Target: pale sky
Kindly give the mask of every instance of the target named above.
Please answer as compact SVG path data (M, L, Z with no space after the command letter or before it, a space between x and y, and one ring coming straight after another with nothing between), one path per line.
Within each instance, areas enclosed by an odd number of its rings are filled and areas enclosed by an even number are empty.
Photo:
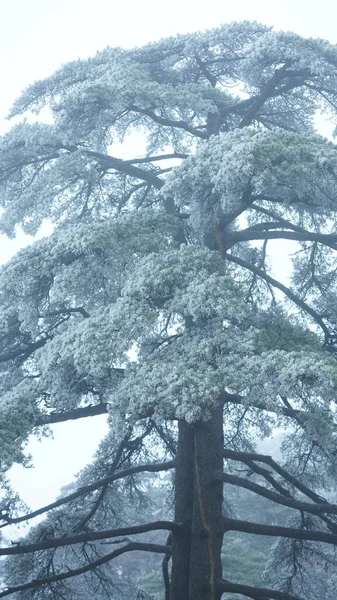
M0 108L0 131L7 129L9 125L4 119L13 100L29 83L49 75L63 63L92 55L108 45L129 47L137 46L163 37L215 27L236 20L253 20L274 26L278 29L291 30L305 36L326 38L333 43L337 43L337 3L333 0L242 0L236 2L225 0L171 0L167 2L155 0L14 0L0 0L0 61L1 83ZM36 467L25 471L20 467L14 467L12 477L13 485L33 509L53 500L61 486L71 482L74 474L89 461L106 427L104 418L97 417L83 421L56 425L54 429L54 440L48 439L41 442L34 440L28 445ZM9 242L0 235L0 263L6 261L21 245L30 241L22 238Z

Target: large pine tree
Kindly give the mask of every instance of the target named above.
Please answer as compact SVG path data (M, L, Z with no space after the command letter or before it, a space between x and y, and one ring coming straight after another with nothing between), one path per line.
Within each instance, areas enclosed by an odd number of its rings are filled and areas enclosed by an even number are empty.
M337 362L334 355L337 338L336 268L337 148L315 131L317 113L335 121L337 105L337 46L243 21L204 33L179 36L133 50L108 48L91 59L67 64L52 76L29 87L15 103L11 115L17 122L0 143L0 231L13 237L18 226L33 235L46 220L54 224L53 234L20 251L0 272L1 325L0 332L0 379L1 474L4 491L0 515L2 528L45 515L21 543L0 550L7 558L5 582L0 598L14 594L23 599L113 598L123 591L121 556L132 551L156 553L163 557L162 600L217 600L222 597L287 600L332 600L336 583L337 505L323 497L334 492L337 468L336 421ZM32 513L25 512L9 488L5 475L13 463L25 463L24 446L28 436L53 423L108 413L110 429L93 462L80 475L75 486L54 503ZM222 536L232 531L276 538L265 573L266 587L256 587L244 576L233 582L221 577L227 558ZM234 514L227 497L233 485L288 508L289 522L280 524L247 521ZM171 478L145 473L174 472L174 519L144 522L141 512L145 494ZM282 461L258 453L257 441L272 434L275 428L283 429ZM288 274L274 255L288 245L293 254L293 272ZM231 553L240 552L240 543L231 545Z

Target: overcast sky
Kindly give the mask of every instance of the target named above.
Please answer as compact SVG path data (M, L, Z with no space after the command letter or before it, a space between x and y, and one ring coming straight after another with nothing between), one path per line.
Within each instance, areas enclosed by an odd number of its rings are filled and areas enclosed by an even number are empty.
M326 38L333 43L337 43L337 3L333 0L243 0L234 3L224 0L170 0L166 3L162 0L52 0L0 0L0 60L1 82L0 107L0 131L5 131L10 125L4 119L14 99L29 83L49 75L63 63L80 58L88 57L108 45L128 47L137 46L163 37L215 27L234 20L254 20L286 30L291 30L305 36ZM52 500L62 485L71 482L73 474L88 462L106 428L104 419L100 417L79 422L56 425L54 429L54 440L32 441L28 447L33 455L35 469L25 470L16 466L13 470L12 483L31 507L35 508ZM21 237L9 242L0 235L0 263L6 261L22 244L30 241Z

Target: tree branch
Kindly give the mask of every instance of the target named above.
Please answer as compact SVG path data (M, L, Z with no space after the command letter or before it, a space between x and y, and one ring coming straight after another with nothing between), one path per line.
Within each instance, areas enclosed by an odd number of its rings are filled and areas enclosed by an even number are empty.
M164 185L164 181L150 171L132 165L131 163L110 155L106 155L98 152L88 150L84 152L89 156L96 159L99 161L101 168L105 170L112 169L148 183L157 189L161 189Z
M299 539L337 545L337 535L321 531L300 529L296 528L270 525L263 525L263 524L224 518L223 524L224 532L233 531L238 531L251 534L275 537L284 537L294 539Z
M301 492L316 503L321 504L325 503L329 504L325 499L312 491L298 479L291 474L276 462L275 462L271 456L266 455L234 451L226 449L225 448L223 456L230 459L239 461L246 460L261 462L267 464Z
M284 227L295 231L302 232L306 231L304 228L294 224L290 221L284 218L270 210L260 206L261 205L257 205L251 204L251 208L257 212L259 212L276 220L279 224L284 226ZM266 195L259 195L254 197L254 203L256 199L257 200L265 200L271 202L274 200ZM280 198L275 200L281 203L284 201Z
M145 533L150 531L165 530L173 532L180 532L180 526L174 522L168 521L159 521L148 523L141 525L109 530L93 531L83 533L79 533L64 537L48 539L40 542L29 544L15 544L9 547L0 548L0 556L5 556L22 554L66 546L93 541L118 537L126 537L130 535Z
M177 153L172 153L168 154L158 155L147 157L131 159L123 160L124 164L138 164L161 161L161 160L176 159L184 159L188 158L188 154L176 152Z
M184 121L177 121L173 119L162 117L156 114L153 110L149 109L143 109L138 107L134 105L130 105L130 110L139 114L147 116L155 122L161 125L170 127L175 128L182 129L196 137L203 139L208 139L208 134L200 130L189 125Z
M241 584L234 583L227 580L219 580L217 583L217 587L220 592L225 593L227 592L237 594L241 594L254 600L304 600L299 597L290 594L271 589L253 587Z
M98 404L82 407L60 412L55 412L48 414L42 414L37 417L34 422L34 427L45 425L49 425L67 421L71 420L75 420L83 418L95 416L108 413L107 403L98 403Z
M264 410L268 412L274 413L279 415L282 414L287 417L294 418L308 415L305 412L297 409L289 408L283 406L277 405L274 409L262 402L260 403L250 403L248 407ZM230 393L226 391L222 393L222 399L224 403L230 403L242 405L248 406L244 396L238 394Z
M174 468L175 464L174 461L168 461L162 463L137 465L137 466L125 469L87 485L81 487L71 494L63 497L50 504L25 515L18 517L10 517L0 513L0 519L6 522L0 526L0 529L8 525L22 522L28 520L74 500L79 497L85 495L119 479L143 472L158 472L168 470Z
M333 514L337 514L337 505L324 503L322 504L313 504L296 500L276 493L258 484L238 476L225 473L221 476L224 482L247 489L276 503L295 509L317 515L324 513Z
M259 231L253 229L254 226L245 230L230 233L229 240L232 245L242 241L258 240L283 239L298 241L300 242L311 241L320 243L337 251L337 236L335 235L323 234L305 231L301 232L289 231ZM275 224L268 224L274 228L275 228ZM283 225L279 224L280 228Z
M331 336L328 328L325 324L322 317L311 307L304 301L295 294L287 287L269 275L264 271L251 263L229 253L225 253L225 258L230 261L250 271L281 291L300 308L305 312L310 315L323 331L325 336L325 343L327 343Z
M241 129L249 125L253 122L259 111L268 99L277 97L298 87L303 85L303 78L308 77L311 72L307 69L303 69L295 71L291 71L287 70L287 65L285 64L280 68L275 70L274 74L259 95L257 95L238 126ZM276 87L285 77L289 82L281 86L276 89Z
M83 574L107 563L121 555L127 552L138 551L143 551L167 554L171 551L169 546L156 544L136 542L129 542L124 546L82 567L75 569L70 569L65 572L56 573L56 574L38 579L33 580L27 583L8 588L0 592L0 599L14 593L31 589L55 582L65 580Z

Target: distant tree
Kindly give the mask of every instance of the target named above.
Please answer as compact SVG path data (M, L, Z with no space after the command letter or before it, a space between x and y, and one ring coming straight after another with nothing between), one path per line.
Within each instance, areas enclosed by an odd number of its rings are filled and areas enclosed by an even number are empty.
M19 252L0 272L1 472L5 491L0 514L2 527L46 515L21 543L0 549L6 561L6 586L0 594L30 600L113 597L123 575L122 555L149 552L162 557L162 600L217 600L221 597L286 600L333 598L336 581L337 505L321 495L336 490L336 441L337 333L336 270L337 148L314 131L317 112L336 120L337 96L337 47L321 40L306 39L245 21L204 33L179 36L133 50L108 48L91 59L67 64L52 76L29 87L15 103L11 115L17 122L0 141L0 230L12 237L18 227L34 235L46 219L55 224L52 235ZM48 506L31 513L24 512L9 490L5 475L12 464L26 462L22 449L30 433L55 423L107 413L111 429L93 461L78 478L75 489ZM243 535L268 536L275 541L265 572L265 587L250 581L245 572L233 582L221 576L228 562L222 536L239 531L241 538L230 550L242 555ZM174 472L174 519L142 521L142 504L151 486L144 473ZM281 524L234 514L227 489L234 485L289 509L290 522ZM271 435L276 427L285 429L282 462L257 453L257 440ZM293 273L276 272L274 239L293 250ZM135 131L144 149L136 148Z

